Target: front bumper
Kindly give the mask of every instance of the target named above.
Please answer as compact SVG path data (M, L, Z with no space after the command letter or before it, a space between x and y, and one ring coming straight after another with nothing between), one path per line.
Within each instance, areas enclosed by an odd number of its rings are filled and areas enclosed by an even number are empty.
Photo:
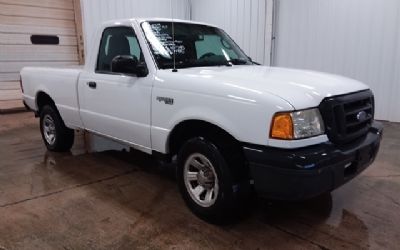
M342 185L356 176L368 167L374 160L379 149L383 128L382 123L374 122L371 127L367 135L348 145L342 146L338 146L328 142L303 148L293 149L285 149L247 144L243 146L245 155L249 164L251 177L254 181L254 186L257 193L262 196L273 199L284 200L301 200L311 198L333 190Z

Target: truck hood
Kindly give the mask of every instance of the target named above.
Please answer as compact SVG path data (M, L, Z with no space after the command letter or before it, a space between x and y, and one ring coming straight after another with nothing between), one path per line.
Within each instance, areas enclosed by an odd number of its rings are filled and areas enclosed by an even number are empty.
M300 109L318 106L324 98L358 91L368 89L368 86L358 81L344 77L330 74L313 71L261 66L254 66L242 65L244 66L195 68L185 69L179 69L180 73L191 77L196 76L212 81L217 84L222 83L232 85L247 90L272 94L284 99L296 109Z

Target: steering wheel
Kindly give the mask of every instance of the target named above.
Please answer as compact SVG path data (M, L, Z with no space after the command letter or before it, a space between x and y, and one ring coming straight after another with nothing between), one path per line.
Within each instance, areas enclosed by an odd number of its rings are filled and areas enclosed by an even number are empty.
M204 59L208 57L215 56L217 55L213 54L215 53L209 52L204 54L198 59L202 60L200 59Z

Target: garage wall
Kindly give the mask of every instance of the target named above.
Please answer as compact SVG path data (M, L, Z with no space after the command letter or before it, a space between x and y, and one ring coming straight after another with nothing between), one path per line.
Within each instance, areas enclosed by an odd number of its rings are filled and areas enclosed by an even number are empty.
M108 0L81 0L81 4L83 16L83 26L84 30L85 46L92 44L94 38L93 37L98 27L102 22L114 19L118 19L138 17L164 17L171 18L173 13L173 18L185 19L189 19L189 7L188 0L125 0L112 1ZM85 49L86 53L87 49Z
M276 45L274 64L278 66L311 69L339 74L354 78L365 82L372 88L376 96L376 117L380 119L400 122L400 0L305 0L301 1L293 0L277 0Z
M225 29L253 60L269 65L270 61L271 47L272 15L272 8L273 0L150 0L146 1L134 0L121 0L117 1L101 0L82 0L82 6L85 40L85 44L91 44L96 30L100 23L107 20L122 18L139 17L171 17L171 2L172 4L175 18L196 20L214 24Z
M255 61L268 65L270 64L272 21L272 12L273 0L191 0L191 16L193 20L206 22L214 24L224 29L249 56Z
M20 100L21 94L19 84L19 72L22 67L27 66L58 65L74 65L78 64L77 46L77 40L75 28L74 7L72 0L0 0L0 109L4 101ZM60 39L60 45L33 45L30 40L32 34L53 35L57 35Z

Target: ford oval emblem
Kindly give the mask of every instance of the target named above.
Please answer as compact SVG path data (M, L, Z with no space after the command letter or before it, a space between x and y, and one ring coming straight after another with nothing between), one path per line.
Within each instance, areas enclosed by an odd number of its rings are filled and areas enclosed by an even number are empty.
M358 121L364 121L367 117L367 113L364 111L360 111L357 115L356 117Z

